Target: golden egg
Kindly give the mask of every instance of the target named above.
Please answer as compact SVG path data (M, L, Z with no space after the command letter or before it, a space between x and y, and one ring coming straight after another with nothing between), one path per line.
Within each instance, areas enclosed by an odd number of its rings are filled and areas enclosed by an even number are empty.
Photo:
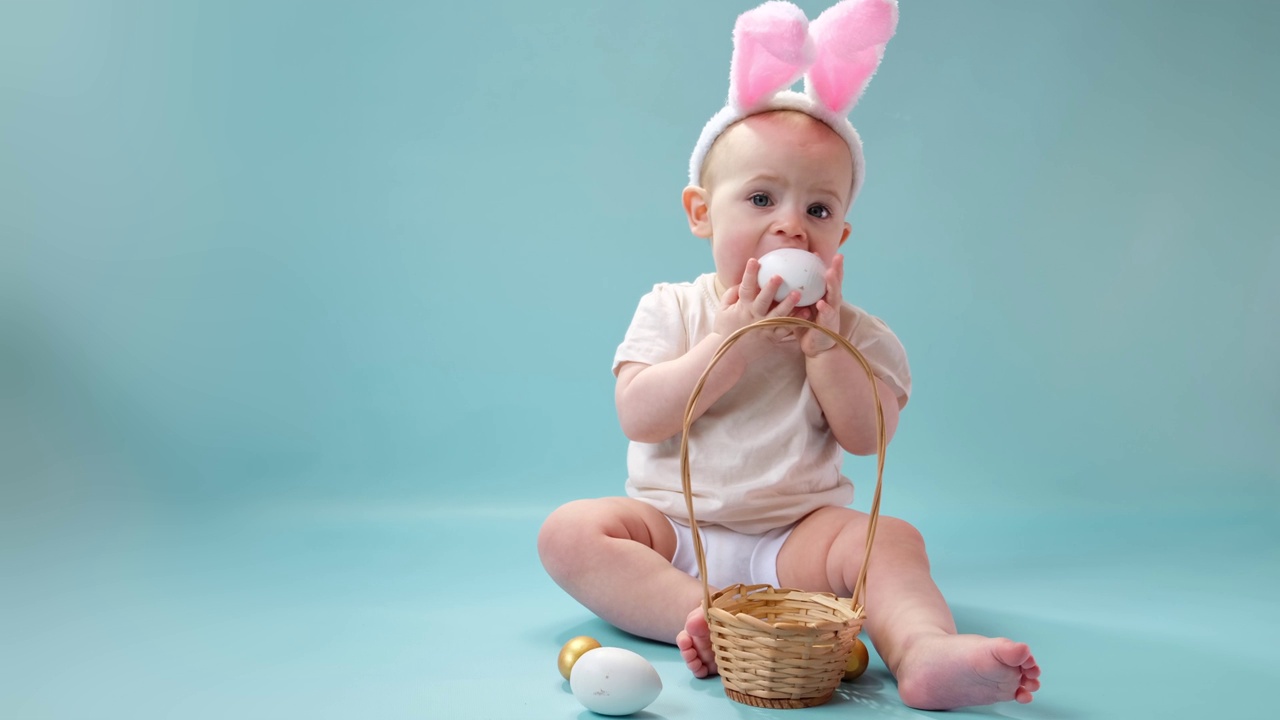
M580 657L587 651L602 647L598 641L588 636L577 636L566 642L559 654L558 661L559 672L567 681L570 677L571 669Z
M846 665L846 669L842 679L845 681L850 681L854 680L863 674L867 668L869 663L869 656L867 648L860 639L855 638L853 642L853 648Z

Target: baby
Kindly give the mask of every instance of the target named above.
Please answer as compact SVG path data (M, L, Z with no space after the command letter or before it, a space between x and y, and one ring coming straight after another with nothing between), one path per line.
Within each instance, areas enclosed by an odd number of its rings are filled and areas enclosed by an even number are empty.
M845 0L811 23L790 3L770 2L738 18L728 106L708 122L693 155L682 202L692 234L709 240L715 270L691 282L659 284L643 298L614 360L616 406L622 429L629 439L627 496L580 500L561 506L546 521L537 540L544 567L562 588L601 618L632 634L676 644L695 677L717 673L681 483L680 444L686 402L723 339L757 319L790 315L812 321L849 339L873 366L889 439L911 392L905 349L884 323L842 299L843 245L851 231L844 219L863 181L861 140L845 117L874 71L897 21L892 0ZM854 488L840 470L843 453L874 454L878 443L873 390L864 369L824 332L787 326L748 333L719 361L698 398L689 444L696 514L704 540L709 585L762 583L851 597L864 555L869 515L849 507ZM866 632L896 680L903 703L919 709L947 709L1012 700L1030 703L1041 673L1027 645L1006 639L958 634L951 612L932 579L921 534L904 520L880 518L866 581ZM815 254L826 266L824 297L810 307L797 307L799 291L775 301L782 278L758 279L760 256L778 248L799 248ZM787 89L807 68L805 94Z

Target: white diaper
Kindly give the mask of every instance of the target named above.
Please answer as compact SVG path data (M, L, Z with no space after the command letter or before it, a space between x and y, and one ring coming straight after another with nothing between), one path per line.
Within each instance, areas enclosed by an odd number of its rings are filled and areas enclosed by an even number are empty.
M780 586L776 567L778 553L793 529L795 524L756 535L742 534L720 526L709 526L700 524L699 529L707 562L708 584L715 588L721 588L737 583ZM668 518L677 536L677 547L671 562L673 566L695 578L699 577L697 561L691 528Z

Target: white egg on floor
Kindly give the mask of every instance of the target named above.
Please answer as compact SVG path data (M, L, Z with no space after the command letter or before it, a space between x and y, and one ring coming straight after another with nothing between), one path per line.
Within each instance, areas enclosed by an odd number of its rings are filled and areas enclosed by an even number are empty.
M774 276L781 276L783 281L775 296L775 302L779 302L791 292L797 290L802 294L796 306L801 307L812 305L825 295L825 276L826 268L820 258L813 253L796 248L781 248L767 253L758 260L760 267L758 279L761 288Z
M663 686L656 670L644 657L630 650L612 647L602 647L587 651L571 666L570 687L575 696L588 710L605 715L628 715L642 710L656 699Z

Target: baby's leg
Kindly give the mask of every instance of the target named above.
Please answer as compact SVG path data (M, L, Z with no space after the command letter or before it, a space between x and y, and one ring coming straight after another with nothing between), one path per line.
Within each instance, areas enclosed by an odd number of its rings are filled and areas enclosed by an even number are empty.
M670 564L676 548L676 536L667 518L652 506L630 498L604 498L571 502L554 511L544 523L538 539L539 553L545 568L558 585L602 619L630 633L673 644L689 619L690 609L701 606L703 594L701 583Z
M922 709L946 709L1011 700L1028 703L1039 686L1039 668L1026 645L1001 638L958 634L949 608L932 579L922 537L911 525L893 518L880 517L867 579L865 628L887 666L897 679L900 695L905 704ZM802 520L780 551L778 561L779 582L786 586L850 597L862 566L869 516L847 508L823 508Z

